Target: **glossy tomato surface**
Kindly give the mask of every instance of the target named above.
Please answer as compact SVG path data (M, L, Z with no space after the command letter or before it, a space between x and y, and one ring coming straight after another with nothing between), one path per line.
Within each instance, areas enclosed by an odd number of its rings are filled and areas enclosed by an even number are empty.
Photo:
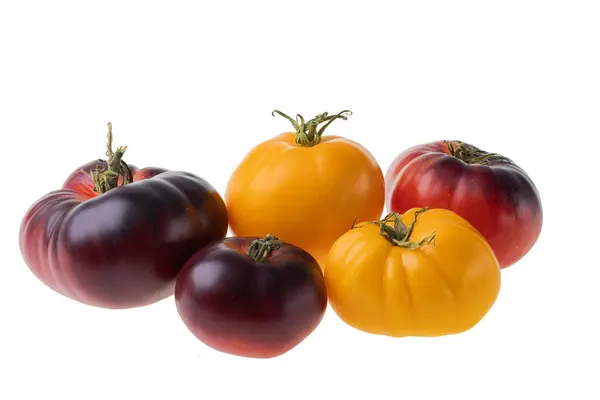
M200 248L226 236L228 222L225 204L215 189L206 181L190 173L169 171L159 168L138 168L130 166L134 178L132 183L117 187L103 194L96 193L89 172L95 169L107 169L106 161L99 160L87 163L69 176L61 189L49 193L34 203L23 218L20 231L20 248L26 264L41 281L60 294L89 305L118 309L144 306L165 298L173 293L175 278L187 259Z
M284 243L265 260L258 261L248 255L249 244L259 238L246 238L232 237L211 245L191 258L182 271L177 281L175 295L176 305L182 319L191 332L201 341L212 348L222 352L245 357L266 358L278 356L292 349L305 339L321 322L327 306L327 296L323 277L320 267L312 256L298 247Z
M471 223L488 240L496 255L502 268L512 265L522 258L536 243L542 228L543 214L541 200L537 189L532 180L525 171L512 161L504 156L483 151L469 144L456 141L437 141L413 147L400 154L389 167L386 176L386 204L388 211L402 213L412 208L419 207L442 208L454 211Z

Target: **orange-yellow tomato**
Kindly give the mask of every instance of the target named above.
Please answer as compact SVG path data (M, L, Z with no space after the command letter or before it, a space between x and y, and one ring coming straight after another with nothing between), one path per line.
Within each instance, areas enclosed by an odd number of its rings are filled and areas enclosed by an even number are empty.
M258 145L249 152L230 177L225 194L231 231L236 235L263 237L268 234L274 235L281 240L303 248L316 258L323 269L327 256L327 252L336 239L350 228L354 220L380 219L384 205L384 177L379 165L372 155L359 144L340 136L321 136L325 127L317 131L317 125L324 122L328 124L335 119L346 119L345 114L332 115L322 114L307 122L292 120L284 114L294 125L296 132L283 133Z
M499 264L490 246L481 234L464 219L452 211L441 209L411 209L402 215L392 214L378 222L358 224L338 239L329 252L327 268L324 273L331 306L341 319L351 326L366 332L394 337L417 336L439 336L464 332L474 326L485 316L496 300L500 290L501 276Z

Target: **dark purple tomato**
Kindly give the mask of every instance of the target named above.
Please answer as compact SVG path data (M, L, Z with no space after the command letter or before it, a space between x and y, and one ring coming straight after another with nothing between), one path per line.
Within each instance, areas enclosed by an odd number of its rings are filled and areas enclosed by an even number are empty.
M187 262L177 280L175 291L176 306L184 323L199 340L212 348L225 353L252 358L270 358L284 354L302 342L320 324L327 306L327 295L322 271L315 259L303 249L280 241L269 235L263 239L232 237L216 242L200 251Z
M103 308L121 309L145 306L163 299L173 294L176 276L190 256L203 246L226 237L228 222L226 207L220 195L208 182L190 173L169 171L159 168L137 168L124 163L121 158L125 149L121 147L113 153L109 146L109 161L91 161L72 173L61 188L45 195L31 206L22 220L19 239L21 252L27 265L37 278L56 292L82 303Z
M502 268L508 267L516 263L529 252L539 238L543 221L543 210L539 193L530 176L513 161L499 154L486 152L470 144L458 141L438 141L414 146L401 153L391 164L386 173L386 203L388 211L402 213L412 208L423 207L448 209L458 214L472 224L489 242Z

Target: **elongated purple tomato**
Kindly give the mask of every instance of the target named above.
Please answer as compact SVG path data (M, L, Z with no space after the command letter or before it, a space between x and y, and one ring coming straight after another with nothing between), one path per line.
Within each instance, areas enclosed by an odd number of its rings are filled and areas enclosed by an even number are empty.
M92 161L75 170L67 179L62 188L49 193L37 200L29 209L22 220L19 237L20 248L26 264L36 277L53 290L67 297L88 305L112 309L121 309L145 306L163 299L173 294L176 277L188 258L199 249L226 236L228 224L226 206L218 192L205 180L191 173L170 171L153 167L139 169L122 162L124 147L114 152L110 148L112 136L109 126L109 161Z

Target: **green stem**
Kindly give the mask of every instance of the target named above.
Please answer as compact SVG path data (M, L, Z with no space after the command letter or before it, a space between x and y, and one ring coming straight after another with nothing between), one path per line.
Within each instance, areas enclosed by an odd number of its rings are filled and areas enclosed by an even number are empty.
M396 246L412 250L420 248L424 246L435 242L436 233L434 232L418 242L414 242L410 240L415 226L420 215L428 210L428 206L415 212L412 223L408 226L404 224L399 213L393 212L388 214L381 221L373 221L372 223L380 227L380 234L383 236ZM393 227L388 224L393 223Z
M459 141L446 141L445 144L447 145L449 153L453 156L469 164L473 164L488 165L492 157L503 157L499 154L495 153L490 153L482 150L472 145Z
M131 169L123 159L127 146L119 147L113 152L112 147L113 138L112 129L112 125L109 121L108 125L107 142L107 149L106 153L107 159L107 169L102 168L98 168L89 172L94 183L94 191L101 194L105 193L110 190L116 188L119 184L119 177L123 178L122 186L123 185L133 182L133 175Z
M296 132L295 144L303 146L311 147L320 143L323 134L325 130L334 120L338 119L347 120L348 116L352 115L352 111L346 110L342 111L334 115L330 115L326 112L318 115L314 118L306 122L302 115L298 114L296 116L296 120L277 110L272 111L272 116L279 115L291 122ZM325 123L323 126L319 127L319 125Z
M265 238L253 240L248 247L248 254L253 260L258 261L264 261L268 259L272 251L280 248L281 244L280 240L272 235L268 234Z

